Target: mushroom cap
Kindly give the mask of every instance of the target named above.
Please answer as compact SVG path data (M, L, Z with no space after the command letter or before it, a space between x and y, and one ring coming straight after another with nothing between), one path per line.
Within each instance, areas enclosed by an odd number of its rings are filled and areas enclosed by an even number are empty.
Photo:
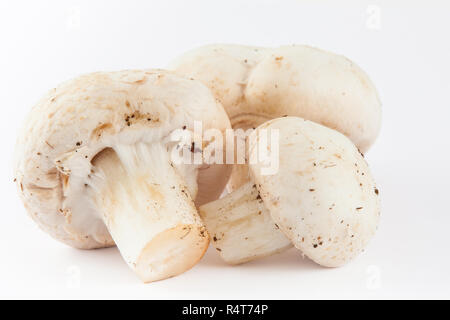
M209 45L192 50L171 63L170 68L181 74L200 80L208 86L222 103L230 119L233 128L244 128L255 127L267 120L287 115L301 117L319 123L343 133L353 141L361 151L366 152L378 136L381 123L381 104L375 88L366 74L353 62L342 56L304 45L283 46L278 48L264 48L222 44L224 45Z
M194 121L202 121L203 129L214 128L223 131L230 126L226 113L207 87L197 81L183 78L170 72L161 70L129 70L114 72L100 72L83 75L63 83L46 94L32 109L18 138L15 153L14 171L19 193L29 214L41 228L55 238L71 246L87 249L115 245L99 213L86 196L85 181L92 169L92 159L103 150L116 144L133 144L137 142L152 143L167 139L173 130L184 128L192 131ZM212 166L198 171L215 170L217 190L200 190L199 193L206 192L210 195L221 192L227 181L227 167L223 166L221 171ZM190 189L193 199L197 190L195 182ZM190 170L181 169L179 174L188 176ZM204 171L197 176L209 176Z
M302 253L321 265L333 267L343 265L361 252L376 231L380 213L380 206L377 188L365 160L353 143L341 133L316 123L295 117L286 117L269 121L257 128L250 138L251 142L249 149L250 154L256 153L259 133L263 129L267 129L270 135L271 130L279 130L279 171L272 175L262 175L260 170L266 166L260 162L249 165L251 174L262 199L272 218L282 231ZM270 146L273 152L276 146Z

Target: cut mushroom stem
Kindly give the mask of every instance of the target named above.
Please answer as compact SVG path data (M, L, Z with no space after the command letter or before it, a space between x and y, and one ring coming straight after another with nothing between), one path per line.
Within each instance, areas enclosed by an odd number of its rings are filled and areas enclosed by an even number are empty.
M208 235L201 221L185 184L169 160L169 154L163 145L158 143L152 144L139 143L134 145L117 145L112 148L106 149L96 156L93 162L95 170L89 185L95 190L93 199L109 231L125 260L144 282L156 281L177 275L189 269L201 259L209 243Z
M292 246L291 242L279 229L272 219L269 212L265 207L256 187L252 182L248 182L235 191L220 199L204 205L200 207L200 214L213 241L212 243L221 256L227 263L234 264L238 264L284 251Z

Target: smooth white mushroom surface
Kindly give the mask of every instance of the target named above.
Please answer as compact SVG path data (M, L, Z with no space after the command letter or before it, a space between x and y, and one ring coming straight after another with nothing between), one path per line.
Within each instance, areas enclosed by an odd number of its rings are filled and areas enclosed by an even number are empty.
M193 131L194 121L201 121L204 129L213 128L223 131L230 127L226 113L207 88L200 82L183 78L170 72L159 70L102 72L84 75L64 83L49 92L32 110L18 138L15 159L15 178L21 197L28 212L41 228L57 239L71 246L86 249L105 247L116 244L127 262L145 282L167 278L189 269L201 258L208 246L208 237L192 200L201 196L204 201L216 199L223 190L229 175L229 167L221 165L174 164L170 155L178 143L171 141L171 134L176 130Z
M278 147L272 144L267 147L273 152L279 151L279 170L273 174L263 174L263 169L268 165L261 160L249 165L251 181L225 197L200 207L200 214L204 221L216 248L225 261L234 264L279 252L289 247L289 241L305 255L322 266L334 267L343 265L361 253L375 233L378 224L380 212L379 193L365 160L357 148L347 137L336 131L313 122L294 117L286 117L268 121L257 128L250 137L249 155L254 158L258 152L262 130L267 130L269 136L275 129L279 135Z
M381 124L381 104L376 89L364 71L346 57L312 47L301 45L282 46L278 48L266 48L224 44L202 46L186 53L171 63L168 67L182 75L198 79L207 85L223 105L229 117L233 128L254 128L268 120L286 115L299 117L319 123L336 130L349 137L362 152L366 152L374 142L379 132ZM234 190L248 181L248 171L246 165L234 166L228 190Z

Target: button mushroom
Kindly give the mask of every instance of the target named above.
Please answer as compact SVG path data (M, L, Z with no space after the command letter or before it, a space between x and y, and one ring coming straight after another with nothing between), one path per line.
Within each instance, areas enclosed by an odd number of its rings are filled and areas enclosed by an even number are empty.
M256 129L249 138L250 142L249 148L250 160L258 154L265 130L270 134L278 129L279 137L279 170L274 174L264 174L263 170L267 164L259 160L249 164L251 179L237 190L220 199L200 207L200 212L215 247L226 262L233 264L241 263L282 251L293 245L305 255L320 265L331 267L341 266L359 254L375 233L379 218L379 205L378 192L366 162L358 150L348 138L336 131L310 121L294 117L287 117L268 121ZM272 152L276 152L276 145L268 145Z
M218 198L228 179L227 166L194 164L175 164L171 156L176 144L170 137L175 130L192 131L195 119L201 121L205 129L214 128L223 131L230 126L224 110L205 86L199 82L186 79L162 70L102 72L84 75L65 83L50 91L32 110L18 139L16 151L15 174L21 197L28 212L41 228L55 238L71 246L86 249L106 247L116 244L127 263L145 283L173 276L190 269L203 255L210 241L193 202L200 186L199 194L204 201Z
M354 63L345 57L307 46L300 45L265 48L223 44L221 45L209 45L192 50L174 61L169 67L179 73L200 80L208 86L223 105L230 119L233 128L247 129L256 127L267 120L287 115L296 116L319 123L336 130L350 138L362 152L366 152L375 140L379 132L381 123L381 104L376 90L368 76ZM245 164L234 167L229 189L233 191L248 180L248 173Z

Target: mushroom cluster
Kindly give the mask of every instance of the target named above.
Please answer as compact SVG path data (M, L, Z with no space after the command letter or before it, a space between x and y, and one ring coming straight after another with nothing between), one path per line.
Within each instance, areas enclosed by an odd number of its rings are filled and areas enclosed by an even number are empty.
M14 178L21 198L30 216L41 228L59 241L76 248L91 249L116 245L127 264L146 283L177 275L191 268L202 258L210 241L225 261L231 264L238 264L280 252L293 246L322 266L334 267L343 265L361 253L377 229L380 212L379 193L363 155L377 138L381 121L381 108L377 92L366 74L352 62L344 57L306 46L287 46L273 49L232 45L211 45L190 51L169 65L170 71L158 69L90 73L70 80L49 91L31 111L17 140L14 167ZM225 136L233 129L248 129L251 133L244 138L246 163L231 165L224 160L228 142L218 144L217 134ZM277 155L276 171L266 172L267 161L259 159L262 144L265 152ZM206 130L214 130L215 138L196 137L196 122ZM201 161L174 161L173 154L186 151L190 160L200 154ZM181 133L201 140L174 140L174 133ZM267 133L277 137L267 145ZM205 153L213 144L215 149L211 155Z

